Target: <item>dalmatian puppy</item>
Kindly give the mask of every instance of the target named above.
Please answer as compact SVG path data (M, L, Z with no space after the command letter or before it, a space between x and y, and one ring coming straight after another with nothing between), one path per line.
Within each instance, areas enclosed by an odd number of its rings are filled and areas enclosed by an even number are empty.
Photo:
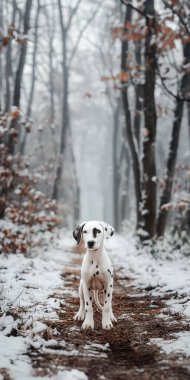
M113 277L113 270L112 265L104 246L104 241L110 238L114 233L114 228L104 222L94 221L90 221L88 222L84 222L73 231L73 235L78 244L83 238L87 250L82 263L81 272L81 277L79 289L80 305L79 310L74 317L74 320L83 320L82 329L94 328L94 323L92 302L94 294L95 303L102 312L102 329L109 329L113 326L112 322L117 322L117 321L113 314L112 307ZM103 306L101 306L98 296L98 291L103 291Z

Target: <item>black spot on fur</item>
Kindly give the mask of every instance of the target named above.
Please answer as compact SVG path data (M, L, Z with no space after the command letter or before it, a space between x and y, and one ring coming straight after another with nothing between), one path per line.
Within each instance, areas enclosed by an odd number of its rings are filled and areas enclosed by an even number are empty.
M86 312L87 314L87 310L85 310Z
M90 262L93 264L93 261Z
M93 237L96 238L97 236L97 234L101 233L101 230L97 229L98 228L93 228Z
M99 271L97 271L96 274L99 275Z
M105 231L107 231L107 228L105 226Z
M92 301L92 297L90 297L90 301Z
M97 274L94 274L94 278L96 275Z
M110 294L108 294L108 297L110 297Z
M107 302L108 301L105 301L105 305Z
M88 305L88 302L86 302L86 305Z
M98 265L96 265L96 268L98 268Z
M91 291L91 288L88 288L89 291Z
M106 288L104 291L106 295Z
M115 231L111 231L110 236L113 236L114 232Z
M113 286L111 283L110 287L114 287Z

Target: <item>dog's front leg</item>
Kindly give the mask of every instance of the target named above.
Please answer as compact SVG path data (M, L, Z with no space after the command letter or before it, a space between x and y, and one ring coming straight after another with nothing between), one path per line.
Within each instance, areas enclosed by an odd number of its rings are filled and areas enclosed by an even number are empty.
M83 283L83 290L85 305L85 319L82 325L82 329L86 329L90 328L94 329L93 309L92 306L92 292L90 288L89 289L87 285L84 281Z
M79 287L79 291L80 303L79 311L77 313L74 317L74 320L84 320L85 314L85 310L84 297L83 292L82 279L81 279Z
M113 327L112 322L116 322L116 319L113 314L112 309L112 300L113 284L113 280L111 279L109 279L106 286L104 290L104 303L102 313L102 328L105 329L109 329Z

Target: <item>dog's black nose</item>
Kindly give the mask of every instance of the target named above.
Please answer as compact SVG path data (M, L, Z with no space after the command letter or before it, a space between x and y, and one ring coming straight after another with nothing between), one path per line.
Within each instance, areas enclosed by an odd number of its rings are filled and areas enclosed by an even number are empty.
M88 243L88 248L93 248L94 244L94 241L88 241L87 245Z

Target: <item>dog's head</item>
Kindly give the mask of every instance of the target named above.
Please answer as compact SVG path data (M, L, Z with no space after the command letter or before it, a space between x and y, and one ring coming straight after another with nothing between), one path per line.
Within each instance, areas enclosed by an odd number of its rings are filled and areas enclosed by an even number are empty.
M100 248L103 243L104 239L109 239L114 233L114 228L112 227L108 224L102 221L90 221L88 222L84 222L73 231L73 235L78 244L80 243L81 239L83 239L85 244L85 248L89 250L96 250Z

